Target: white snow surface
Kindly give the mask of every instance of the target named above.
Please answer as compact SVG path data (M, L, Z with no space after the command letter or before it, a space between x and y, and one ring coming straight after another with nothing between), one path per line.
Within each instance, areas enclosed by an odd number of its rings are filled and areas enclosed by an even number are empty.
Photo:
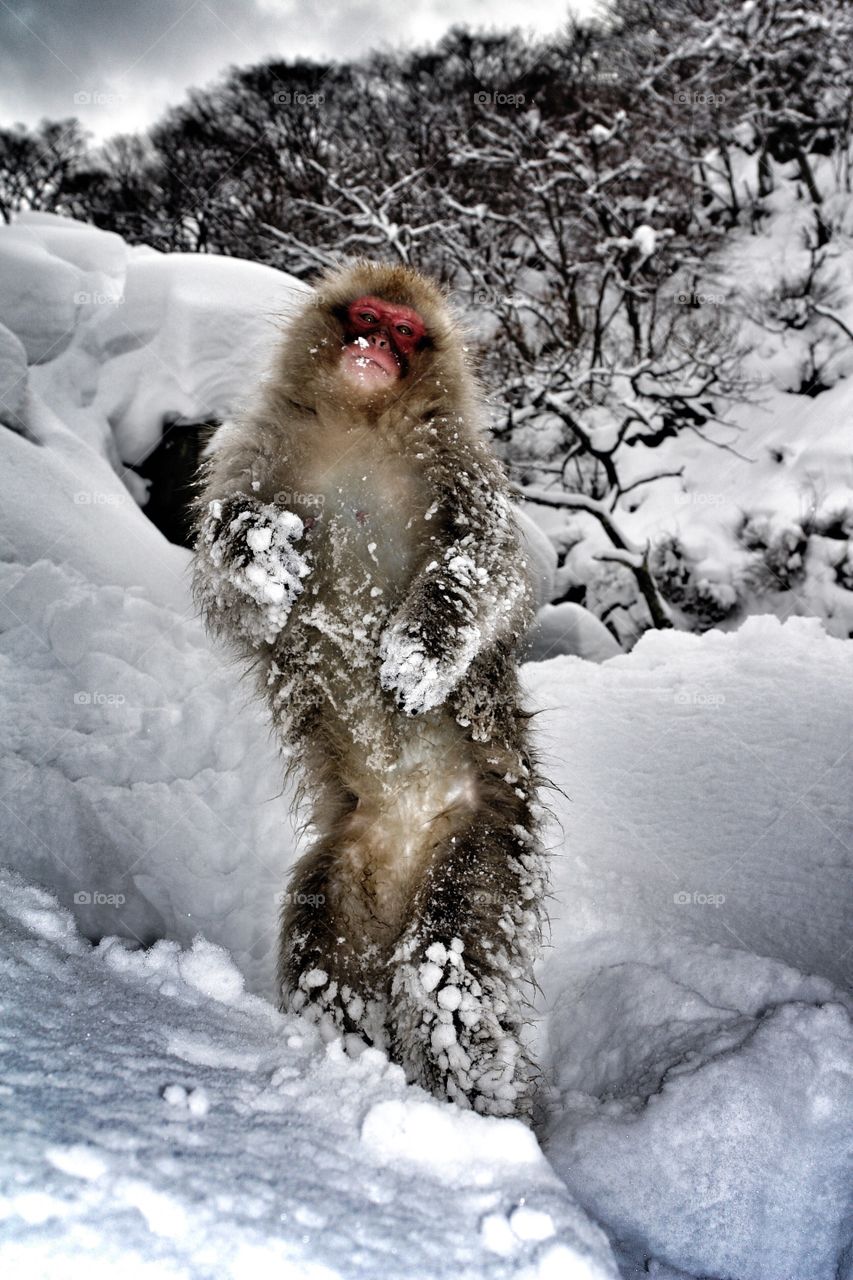
M524 677L554 817L545 835L553 853L552 945L541 963L537 1037L543 1071L535 1125L551 1167L518 1123L466 1115L432 1101L372 1050L353 1061L271 1006L278 909L288 870L300 849L268 724L246 681L206 639L189 599L188 554L164 542L119 480L119 441L148 439L142 404L177 407L143 376L164 349L151 308L148 346L128 350L126 412L102 380L112 360L87 360L88 320L56 357L29 368L26 436L0 428L0 859L14 869L2 877L0 1017L0 1273L15 1276L348 1277L542 1277L571 1280L617 1274L594 1220L607 1231L626 1279L851 1280L851 1206L851 786L853 648L808 618L753 618L732 633L648 633L630 654L595 663L569 656L527 665ZM28 223L72 271L109 280L162 256L99 246L98 233L37 218ZM21 288L17 313L5 293L1 321L38 354L59 329L59 303L41 330ZM219 298L221 261L196 259L198 290ZM204 350L204 325L185 360L203 408L194 362ZM64 289L65 268L39 276L44 294ZM162 297L179 297L164 266Z
M853 659L850 644L825 636L817 620L752 618L735 634L648 633L631 654L597 666L567 657L525 668L533 704L548 708L538 720L546 770L569 799L555 798L553 941L540 972L545 1013L538 1032L548 1081L539 1101L539 1130L546 1151L578 1199L618 1242L626 1268L652 1257L688 1276L761 1280L827 1280L852 1274L853 1046L850 921L853 883L853 809L849 788Z
M521 1280L610 1280L617 1275L604 1234L577 1209L525 1125L461 1112L406 1085L402 1071L374 1049L347 1059L338 1040L324 1045L316 1030L244 992L242 976L224 952L199 938L187 952L164 940L145 952L130 952L115 939L93 948L81 941L70 917L49 894L0 872L0 922L2 1099L15 1118L3 1122L3 1158L0 1164L0 1262L4 1275L67 1280L77 1276L230 1280L374 1280L381 1276L458 1280L517 1277Z
M574 655L592 661L599 662L621 654L620 646L606 626L591 611L576 603L564 602L558 605L546 604L539 609L533 626L527 636L525 650L528 660L539 661L563 655Z
M19 338L0 323L0 422L16 429L21 429L25 409L28 375L26 350Z
M129 247L119 236L67 218L41 213L24 213L13 225L0 227L0 320L24 345L31 365L29 386L60 414L67 425L115 463L134 464L141 462L161 438L165 422L225 419L240 407L261 376L283 325L309 289L291 276L262 265L217 255L162 254L146 247Z

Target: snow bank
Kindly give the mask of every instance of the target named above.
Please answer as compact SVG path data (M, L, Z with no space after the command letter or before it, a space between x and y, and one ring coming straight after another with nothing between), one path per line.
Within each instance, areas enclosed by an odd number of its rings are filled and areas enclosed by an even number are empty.
M0 1043L14 1065L4 1076L4 1159L0 1168L0 1228L4 1273L52 1280L79 1275L248 1279L272 1275L310 1280L374 1280L379 1275L445 1280L613 1280L617 1274L604 1235L579 1212L522 1124L471 1116L405 1085L401 1070L370 1049L354 1062L301 1021L281 1016L262 1000L241 993L242 977L222 952L199 940L184 953L171 941L134 954L114 939L90 950L54 899L7 873L0 873L0 957L4 993ZM446 1152L457 1155L455 1174Z
M56 215L23 213L13 225L0 227L0 321L24 344L32 368L29 383L68 426L116 464L139 464L157 443L168 421L223 419L236 411L260 378L280 329L308 288L290 275L255 263L212 255L160 254L148 248L129 248L118 235Z
M634 1092L602 1100L578 1123L579 1102L573 1102L574 1118L556 1124L548 1148L568 1185L629 1252L660 1257L693 1274L753 1280L833 1280L841 1273L850 1239L851 1117L853 1105L853 1026L849 1013L838 1004L813 1006L792 1003L773 1008L741 1027L730 1013L713 1036L707 1032L715 1011L708 1007L706 1025L680 1037L679 1053L673 1053L657 1091L650 1094L641 1086Z
M702 637L671 632L647 632L633 653L597 666L565 657L524 668L529 699L544 712L536 718L546 774L567 793L568 801L552 800L560 820L560 868L567 907L581 898L595 904L595 923L623 928L627 920L645 930L738 946L844 983L853 979L853 954L848 945L853 807L849 785L853 683L853 646L825 635L818 620L791 618L786 624L767 616L750 619L736 633L711 632Z
M565 602L558 605L544 604L539 610L526 642L526 655L528 660L536 662L563 655L571 655L597 662L619 655L622 651L610 631L591 611L576 603Z
M537 720L547 773L570 797L557 808L552 947L540 973L546 1011L539 1035L547 1082L540 1099L540 1129L546 1151L580 1202L618 1240L626 1275L640 1275L650 1259L690 1276L763 1280L833 1280L844 1271L851 1234L849 1171L853 1150L853 1040L849 922L853 891L853 813L849 785L853 659L850 644L827 637L815 620L755 618L735 633L698 637L650 632L630 654L596 667L568 657L526 668L528 691L543 713Z
M0 424L6 425L18 430L22 429L24 420L27 386L27 355L25 347L18 337L0 323Z
M527 555L533 581L534 601L537 608L548 605L554 594L554 579L557 567L557 553L550 539L523 508L514 505L514 513Z
M129 261L121 305L103 307L89 323L89 345L97 344L103 364L93 408L114 422L119 456L127 462L145 456L156 443L164 419L174 416L193 421L227 418L243 403L260 378L285 321L309 290L294 278L260 264L212 255L148 255Z
M281 796L281 770L265 718L221 652L211 652L189 595L189 553L167 543L138 508L104 459L41 408L33 420L43 444L0 429L0 699L4 710L0 722L0 834L4 861L54 889L92 938L114 933L146 941L165 935L188 944L200 927L233 952L254 988L271 993L280 895L295 846L288 799Z
M28 439L0 430L0 466L2 470L2 501L0 505L0 546L4 547L3 572L13 574L42 560L77 573L99 586L109 584L141 592L149 599L179 614L190 612L187 569L189 554L167 543L138 507L131 494L105 459L71 432L37 397L30 396L27 413Z
M537 1120L547 1153L580 1204L619 1241L625 1267L653 1259L693 1276L762 1280L834 1280L845 1240L844 1118L853 1104L843 1058L850 1053L849 1000L834 984L849 975L850 838L849 749L853 651L809 622L756 619L732 635L649 634L632 653L597 665L566 657L524 668L546 771L570 799L555 791L553 946L540 973L545 1016L540 1035L544 1073ZM265 723L194 622L137 590L91 582L71 568L44 560L10 567L1 648L5 782L0 818L7 860L56 890L92 934L115 931L147 941L164 936L190 944L198 932L232 950L252 989L271 992L278 895L296 848ZM504 1141L523 1165L533 1158L529 1138L430 1116L427 1102L401 1087L357 1115L362 1147L405 1182L440 1158L446 1185L475 1187ZM111 971L141 974L235 1010L244 1003L239 972L199 942L182 957L171 941L135 956L110 943ZM184 1089L169 1096L178 1116L204 1111L212 1087L200 1067L255 1071L265 1052L254 1040L219 1039L176 1023L168 1007L169 1048L193 1070L161 1081ZM478 1240L498 1259L513 1257L525 1230L551 1240L545 1220L528 1223L503 1208L481 1212ZM60 912L35 904L33 922L58 945L70 932ZM335 1114L340 1102L314 1099L320 1115ZM9 434L16 451L40 448Z
M4 226L0 241L0 277L4 281L0 296L0 321L16 335L24 345L29 363L36 363L59 357L72 340L76 313L75 294L81 286L83 276L74 266L53 256L36 237L28 237L24 228Z
M136 504L144 489L123 463L137 462L158 442L166 419L223 417L235 409L256 381L281 323L305 288L282 272L230 259L168 255L128 247L118 236L54 215L30 214L0 230L0 369L1 421L11 421L26 437L0 429L0 692L4 707L0 740L5 767L0 821L5 861L56 889L90 937L111 933L146 940L166 935L188 944L197 930L195 907L201 903L208 932L238 957L252 985L270 992L280 896L294 844L278 763L265 719L202 633L189 593L188 553L166 543Z

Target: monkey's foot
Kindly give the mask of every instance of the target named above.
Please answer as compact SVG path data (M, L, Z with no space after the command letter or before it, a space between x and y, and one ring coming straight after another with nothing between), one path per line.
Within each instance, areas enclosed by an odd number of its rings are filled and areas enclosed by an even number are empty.
M311 967L300 974L297 987L284 995L283 1004L287 1011L299 1014L317 1026L324 1040L329 1041L339 1036L350 1042L351 1036L367 1044L384 1050L387 1046L387 1033L385 1027L386 1010L383 1002L375 997L366 997L357 993L348 985L331 978L325 970Z
M486 1115L528 1117L531 1109L531 1065L519 1039L521 1020L513 1006L506 982L498 975L477 977L465 964L463 942L456 937L447 944L439 941L418 948L410 941L402 945L397 956L398 965L392 985L392 1035L396 1054L412 1079L440 1097L446 1097L460 1106Z

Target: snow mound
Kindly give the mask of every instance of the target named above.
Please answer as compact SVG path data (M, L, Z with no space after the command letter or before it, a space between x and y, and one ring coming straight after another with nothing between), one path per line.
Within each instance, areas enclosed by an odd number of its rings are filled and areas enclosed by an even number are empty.
M262 376L284 320L303 299L309 288L294 278L259 264L213 255L151 255L129 261L121 304L103 307L89 321L88 338L103 364L93 408L114 423L119 457L128 462L144 456L157 441L164 421L180 418L191 421L222 420L235 413Z
M516 1122L472 1117L405 1085L401 1071L376 1050L349 1061L337 1042L327 1046L313 1027L239 991L239 976L224 954L200 940L186 953L169 941L136 953L112 939L93 949L82 942L56 901L9 872L0 872L0 959L4 989L0 1047L15 1067L4 1075L4 1160L0 1169L0 1215L5 1273L52 1280L77 1275L185 1278L287 1276L308 1280L370 1280L389 1274L425 1279L614 1280L617 1275L605 1237L571 1201L526 1129ZM447 1172L443 1144L460 1157L470 1145L481 1176L469 1181ZM402 1148L419 1137L417 1160L409 1162Z
M0 541L6 573L32 566L40 560L81 575L92 584L134 589L179 615L189 613L188 553L169 544L142 513L133 498L107 461L66 427L36 396L31 396L27 415L28 440L8 431L0 431L0 470L2 474L2 501L0 505Z
M103 230L93 225L60 215L38 211L25 211L18 214L12 229L32 242L42 245L49 254L74 266L91 277L121 279L125 271L128 249L122 237L116 233Z
M4 861L54 889L90 938L115 933L147 942L166 935L188 945L200 929L234 953L253 988L271 993L280 895L296 843L267 721L221 652L212 652L189 597L189 553L169 545L149 523L102 457L42 409L37 422L42 445L0 429L3 501L0 505L0 752L2 763L0 822Z
M557 569L557 554L554 546L550 539L522 507L514 505L513 510L530 567L533 586L533 599L537 608L547 605L554 596L554 580Z
M545 772L571 799L557 810L569 852L558 859L568 905L583 899L598 926L614 923L736 946L849 985L853 966L846 930L853 878L850 843L853 803L848 785L853 697L853 646L826 635L817 619L749 618L738 632L697 635L649 631L632 653L597 666L566 657L525 667L527 689L538 716Z
M237 411L262 374L281 326L307 292L307 286L289 275L255 263L212 255L161 254L146 248L132 249L118 235L57 215L23 213L12 226L0 226L0 272L4 280L0 320L22 343L32 364L31 385L69 427L115 463L138 464L149 454L171 422L222 420Z
M618 1240L626 1276L660 1264L681 1276L770 1280L833 1280L844 1271L851 1234L849 1170L853 1149L853 1045L849 911L853 895L852 808L849 788L850 708L853 703L853 649L823 632L817 620L752 618L737 633L695 636L650 632L630 654L597 667L568 657L525 668L550 778L570 796L551 839L565 850L555 860L552 948L539 974L547 1008L538 1038L547 1081L539 1099L539 1126L546 1151L583 1207Z
M526 655L528 660L536 662L559 656L574 655L597 663L622 654L622 649L606 626L589 610L576 603L565 602L558 605L545 604L539 610L526 640Z
M681 1056L674 1055L655 1094L614 1098L590 1118L555 1127L550 1146L557 1167L583 1204L603 1220L624 1246L661 1257L696 1275L737 1276L739 1280L835 1280L851 1236L849 1169L853 1160L853 1018L840 1004L813 1006L791 1003L772 1008L746 1026L726 1025L697 1048L700 1037L684 1037ZM637 1169L648 1170L638 1194Z
M27 353L20 339L0 323L0 423L16 429L23 428L27 387Z
M3 226L0 236L0 276L3 280L3 290L0 296L0 321L16 335L25 348L28 361L33 364L57 358L71 342L75 325L77 306L74 295L82 289L83 274L71 264L55 257L36 238L27 236L25 228L17 226Z
M463 1184L490 1184L499 1168L539 1163L540 1151L532 1132L520 1121L510 1119L498 1129L486 1118L473 1112L445 1108L438 1112L428 1103L389 1101L375 1105L365 1118L361 1133L362 1141L367 1147L388 1160L411 1162L419 1165L440 1163L445 1177Z

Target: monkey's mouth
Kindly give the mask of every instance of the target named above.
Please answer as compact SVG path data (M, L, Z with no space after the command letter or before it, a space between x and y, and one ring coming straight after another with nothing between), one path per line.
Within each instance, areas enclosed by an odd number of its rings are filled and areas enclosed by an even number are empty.
M392 350L388 346L382 347L367 343L364 339L357 339L341 348L341 369L348 379L365 388L374 388L385 385L397 379L400 375L400 366Z

